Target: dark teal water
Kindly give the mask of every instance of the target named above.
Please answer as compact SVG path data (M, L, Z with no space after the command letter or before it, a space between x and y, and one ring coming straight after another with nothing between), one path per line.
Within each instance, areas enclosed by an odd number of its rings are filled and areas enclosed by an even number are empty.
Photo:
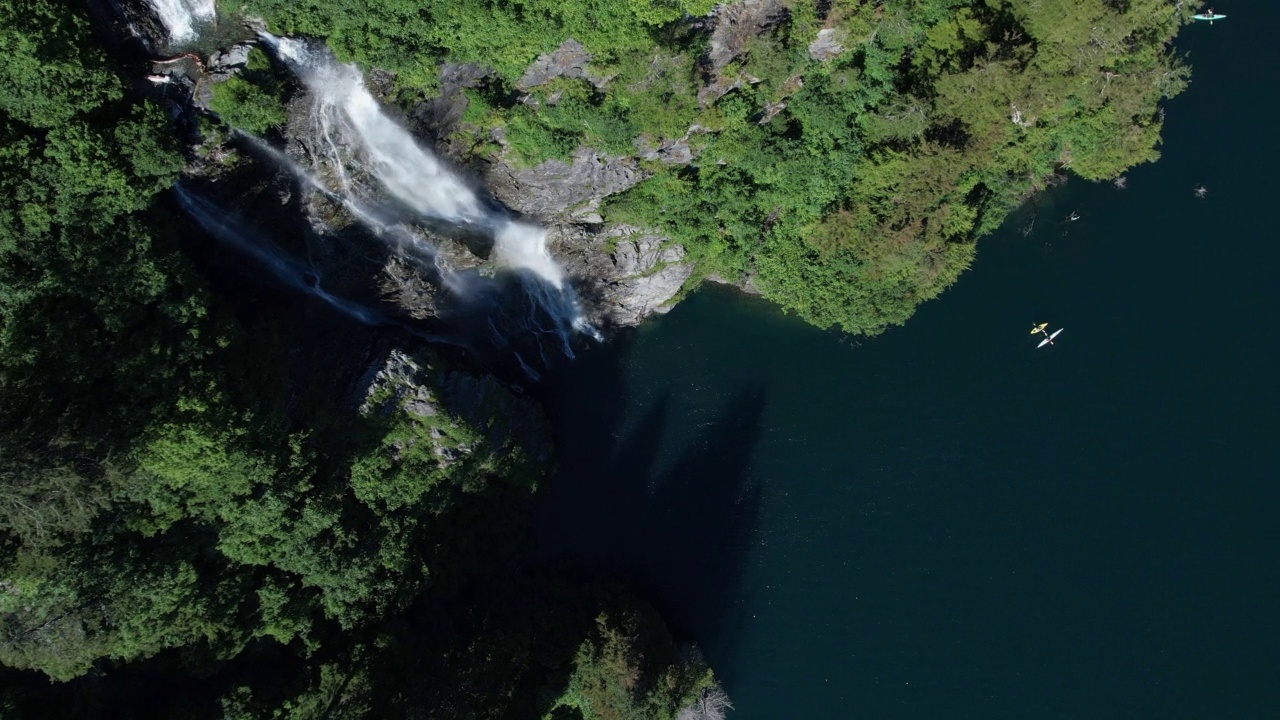
M1041 205L1033 234L1023 238L1024 214L981 244L975 268L907 325L857 345L784 316L765 303L713 288L562 371L551 387L563 466L540 517L545 548L628 578L666 613L676 630L699 641L737 703L735 718L1280 718L1280 480L1276 471L1280 353L1276 176L1280 9L1269 3L1219 3L1230 21L1187 29L1180 45L1196 67L1194 86L1169 105L1164 159L1131 172L1129 191L1075 180ZM1065 327L1058 346L1038 351L1027 331L1034 320ZM1211 190L1203 202L1191 194L1200 182Z

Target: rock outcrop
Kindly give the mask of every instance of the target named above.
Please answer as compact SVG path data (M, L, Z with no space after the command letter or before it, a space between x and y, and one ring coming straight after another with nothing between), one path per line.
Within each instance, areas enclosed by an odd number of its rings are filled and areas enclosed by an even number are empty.
M399 349L393 349L371 366L357 388L359 410L362 416L388 416L401 412L432 427L425 435L432 444L432 452L443 464L451 463L477 450L474 444L458 443L454 434L436 429L460 424L480 434L489 452L499 455L520 448L534 464L548 463L552 456L552 446L545 417L539 404L530 398L516 395L492 375L475 375L461 371L440 369L438 363L423 355L411 355Z
M825 62L842 54L845 50L843 43L845 39L843 31L828 28L820 30L817 37L808 47L808 55L812 60Z
M445 141L460 123L468 106L469 101L463 90L476 87L493 74L492 69L472 63L443 63L440 73L440 95L417 104L410 116L415 132L428 140L438 143Z
M583 279L583 293L592 321L603 326L634 326L650 314L666 311L694 272L694 266L687 259L684 247L659 234L622 224L616 224L594 233L578 228L559 226L552 235L553 246L570 276Z
M707 57L711 74L718 74L734 59L743 52L748 41L765 30L786 20L789 12L779 0L742 0L742 2L718 6L713 12L712 17L714 23Z
M591 57L582 44L571 38L566 40L552 53L539 56L516 83L516 89L522 92L527 92L533 88L546 84L557 78L562 77L586 80L598 88L603 88L609 79L597 75L590 70L589 65Z
M575 153L570 163L550 160L530 169L514 168L504 164L494 164L486 176L487 186L503 203L547 226L549 248L581 291L585 310L595 324L605 326L636 325L650 314L665 310L693 273L693 265L686 260L684 247L659 234L620 224L606 225L598 210L605 197L629 189L647 176L632 158L615 158L584 148Z
M605 197L631 188L646 176L633 158L612 157L588 148L580 148L567 163L557 160L548 160L533 168L523 169L500 163L492 165L485 179L490 190L509 207L548 222L594 212Z
M675 139L666 139L660 142L656 142L648 136L642 136L634 142L642 160L656 160L669 165L686 165L692 162L696 154L688 142L694 134L705 132L705 128L700 125L696 124L689 128L684 137Z
M699 90L697 98L702 107L706 107L731 91L758 80L742 73L726 73L727 66L744 51L748 41L787 19L789 12L779 0L745 0L733 4L718 6L711 15L713 25L708 53L706 57L708 84Z
M209 78L215 82L227 79L241 70L247 65L254 43L245 42L236 44L224 50L216 50L210 55L207 67Z

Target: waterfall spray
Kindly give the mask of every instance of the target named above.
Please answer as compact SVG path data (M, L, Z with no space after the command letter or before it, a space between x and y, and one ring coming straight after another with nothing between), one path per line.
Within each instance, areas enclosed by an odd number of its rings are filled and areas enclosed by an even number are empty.
M254 236L220 208L209 201L193 194L180 185L175 185L173 191L183 209L214 237L239 251L251 256L270 271L272 275L289 287L314 295L336 309L361 323L370 326L395 324L382 313L354 302L333 296L320 286L320 274L312 268L290 257L274 246Z
M216 16L215 0L146 0L168 32L170 43L181 44L195 39L197 35L196 26L199 24L212 22Z
M457 274L439 262L437 250L408 227L389 218L377 209L355 199L350 192L342 192L329 189L315 173L297 162L287 154L253 135L236 129L235 137L286 170L305 186L321 194L344 207L354 220L395 249L400 256L410 259L433 275L432 280L436 280L448 290L457 293L463 291L463 281Z

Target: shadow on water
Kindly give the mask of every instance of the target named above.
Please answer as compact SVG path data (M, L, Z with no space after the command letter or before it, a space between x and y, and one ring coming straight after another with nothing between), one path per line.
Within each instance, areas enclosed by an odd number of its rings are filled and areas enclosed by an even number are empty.
M749 481L749 464L759 437L767 398L762 384L747 384L736 391L694 437L681 438L688 446L673 458L664 458L664 433L674 410L669 387L629 424L622 361L630 340L621 339L553 378L551 405L559 452L559 470L537 513L536 524L543 555L592 572L616 575L658 608L676 636L697 640L722 680L731 682L737 608L741 608L741 577L760 514L761 488ZM606 374L583 383L581 374ZM617 399L613 403L600 403L601 395Z

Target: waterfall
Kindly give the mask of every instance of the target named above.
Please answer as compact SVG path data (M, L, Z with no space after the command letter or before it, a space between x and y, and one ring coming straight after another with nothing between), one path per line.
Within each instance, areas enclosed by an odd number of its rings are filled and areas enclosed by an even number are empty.
M579 332L601 339L583 315L578 297L547 248L547 230L515 219L511 213L489 203L394 120L368 90L357 66L338 62L324 45L259 33L263 43L298 76L313 98L309 132L312 169L303 168L283 153L255 139L250 141L291 171L305 185L342 204L353 219L401 251L434 258L423 266L439 273L434 280L449 291L449 301L437 307L441 315L473 339L499 354L511 352L526 375L537 376L526 360L532 351L549 365L546 345L573 358L572 341ZM494 264L514 270L514 284L509 277L489 278L474 269L457 273L440 269L435 248L400 219L407 216L491 236ZM398 207L383 205L373 199L380 194Z
M294 38L279 38L263 33L263 40L295 71L316 98L312 121L316 144L322 147L338 183L347 191L352 186L348 165L367 171L391 195L420 215L452 224L484 228L494 233L495 253L501 263L513 269L527 271L559 290L565 289L563 273L546 248L546 230L513 220L505 214L487 209L475 192L385 113L367 89L356 65L338 63L326 48L317 48ZM356 149L358 158L346 158L343 145Z
M365 86L357 66L339 63L325 49L315 50L301 40L265 36L281 57L287 61L314 95L316 105L312 117L316 138L325 150L344 190L349 188L350 181L344 165L351 163L369 172L390 194L421 215L457 224L482 224L486 215L475 193L431 154L419 146L411 135L385 114ZM358 150L361 157L345 162L341 145L344 141Z
M400 256L409 258L431 274L430 280L436 281L452 292L462 292L464 281L449 268L440 263L435 248L406 226L386 217L378 209L370 207L356 199L349 193L330 190L315 173L301 165L287 154L255 136L239 130L234 130L235 137L248 145L255 152L265 156L291 174L305 186L343 206L354 220L397 251Z
M213 21L216 16L215 0L146 0L168 32L171 44L181 44L195 39L197 35L196 25Z
M495 253L505 264L518 269L528 269L558 290L563 289L563 271L551 256L546 247L546 232L543 228L515 221L506 221L495 234Z
M363 324L371 326L397 324L378 311L355 302L331 295L320 286L320 274L312 268L290 257L273 245L257 237L213 203L188 191L178 183L173 190L182 208L215 238L252 257L270 271L272 275L287 286L315 296L341 312Z
M448 290L457 302L454 307L462 316L474 317L474 310L466 307L477 301L485 314L484 323L488 330L487 341L497 348L507 348L510 334L525 334L539 338L539 355L547 362L540 338L546 336L557 338L564 355L574 357L570 341L575 332L587 333L600 342L604 338L584 320L575 294L563 287L560 282L522 282L523 295L515 299L527 310L524 314L514 316L482 299L480 295L493 297L501 292L492 280L481 277L473 272L461 274L439 263L435 249L406 226L386 217L388 213L355 199L349 193L329 189L315 172L303 166L285 153L253 135L237 130L234 136L250 149L286 170L304 186L343 206L355 221L386 242L403 257L408 256L429 273L429 279ZM524 248L535 246L541 249L541 254L530 254L522 263L527 266L542 264L544 275L562 279L562 273L545 249L542 236L546 231L533 225L510 221L497 233L497 241L514 252L528 252ZM517 351L512 353L524 374L535 380L540 377ZM551 327L536 313L537 307L543 309ZM450 315L448 307L441 307L442 315ZM495 322L495 316L506 330L501 330Z

